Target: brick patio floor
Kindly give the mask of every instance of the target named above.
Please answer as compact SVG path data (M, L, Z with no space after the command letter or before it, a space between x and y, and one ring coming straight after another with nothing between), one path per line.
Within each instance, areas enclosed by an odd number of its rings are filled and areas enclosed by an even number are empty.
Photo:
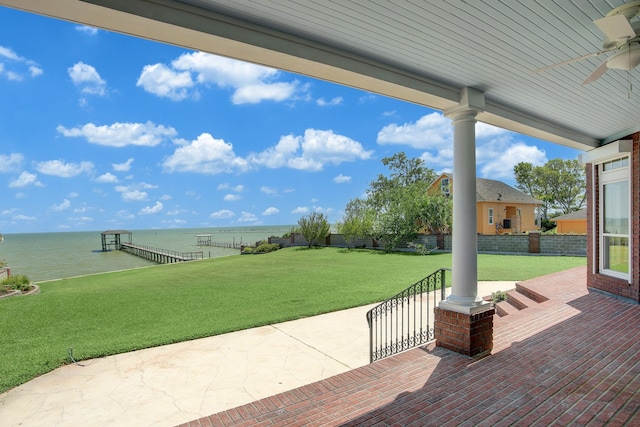
M539 293L550 299L513 314L494 318L494 347L492 355L478 361L431 345L411 350L337 376L184 424L184 426L463 426L507 426L511 425L556 426L640 426L640 305L586 288L586 267L581 267L520 283L530 291Z

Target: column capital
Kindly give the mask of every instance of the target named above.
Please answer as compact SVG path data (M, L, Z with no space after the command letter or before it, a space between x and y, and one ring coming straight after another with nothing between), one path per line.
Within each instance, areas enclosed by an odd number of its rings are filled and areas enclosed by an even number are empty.
M475 120L476 115L484 111L485 103L484 93L469 87L463 87L460 92L460 100L458 105L444 111L445 116L454 120Z

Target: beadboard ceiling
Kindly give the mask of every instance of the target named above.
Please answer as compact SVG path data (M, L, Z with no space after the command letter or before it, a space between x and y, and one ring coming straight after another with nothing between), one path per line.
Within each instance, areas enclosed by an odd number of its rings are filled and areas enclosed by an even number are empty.
M479 120L561 144L584 150L618 139L640 129L640 69L629 72L611 70L594 83L582 86L582 82L608 55L594 57L536 74L532 70L600 50L603 36L593 21L626 2L621 0L520 0L498 1L460 0L71 0L0 0L4 5L160 41L249 61L347 85L443 110L457 105L461 87L471 87L485 93L486 107Z

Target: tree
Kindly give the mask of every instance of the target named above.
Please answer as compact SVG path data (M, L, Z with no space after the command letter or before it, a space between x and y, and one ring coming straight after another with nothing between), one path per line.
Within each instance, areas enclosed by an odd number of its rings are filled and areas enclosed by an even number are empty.
M427 188L436 178L435 172L431 169L424 166L424 161L418 158L408 158L404 152L399 152L390 157L383 158L381 162L391 170L388 176L380 174L377 179L371 182L367 195L367 204L375 214L372 226L374 236L381 241L385 250L391 250L398 247L404 242L414 240L423 227L432 222L425 207L430 196L427 193Z
M514 168L514 175L517 183L516 187L544 203L542 210L544 219L548 218L550 209L558 209L564 214L572 212L583 208L586 202L586 180L584 167L576 160L552 159L542 166L535 166L527 162L520 162Z
M423 231L434 234L445 234L450 232L452 228L452 198L444 196L443 194L432 194L420 199L422 204L419 209L421 215L420 220L423 227Z
M308 243L309 248L320 240L324 239L329 235L330 227L327 219L323 213L313 212L298 220L298 225L303 236Z
M585 167L576 160L572 160L552 159L543 166L543 176L552 200L552 208L560 210L564 215L574 211L582 209L586 203L586 178Z
M343 235L347 243L347 247L351 248L357 240L372 236L372 231L374 216L374 211L367 205L366 200L356 198L349 201L345 209L343 221L337 224L338 232Z

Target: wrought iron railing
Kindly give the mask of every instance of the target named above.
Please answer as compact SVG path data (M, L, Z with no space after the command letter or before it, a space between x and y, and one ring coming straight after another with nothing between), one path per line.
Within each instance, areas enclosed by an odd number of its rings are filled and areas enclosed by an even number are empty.
M446 268L441 268L413 285L368 311L366 316L369 325L370 337L370 362L372 362L429 342L434 340L433 313L438 301L445 298L446 287L445 274Z

